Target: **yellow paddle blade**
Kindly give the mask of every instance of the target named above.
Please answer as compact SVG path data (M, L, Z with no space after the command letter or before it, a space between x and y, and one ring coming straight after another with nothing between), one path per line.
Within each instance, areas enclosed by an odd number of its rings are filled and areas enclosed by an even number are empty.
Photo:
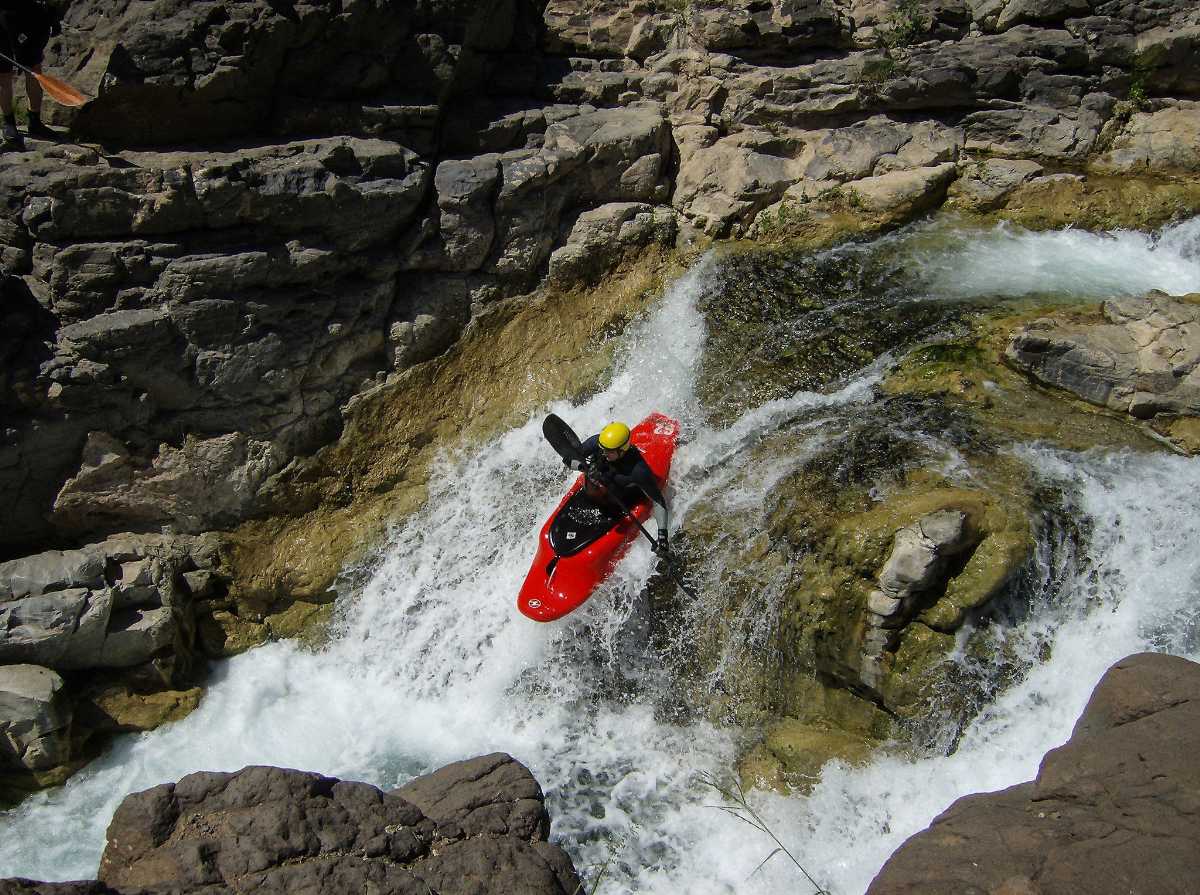
M87 97L69 84L62 80L51 75L43 73L33 73L45 92L59 103L65 106L78 107L84 105L87 101Z

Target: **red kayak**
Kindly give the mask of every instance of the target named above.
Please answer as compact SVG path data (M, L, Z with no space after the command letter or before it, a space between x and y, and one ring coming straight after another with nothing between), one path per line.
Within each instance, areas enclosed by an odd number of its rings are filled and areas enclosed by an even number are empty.
M652 502L644 496L630 507L632 518L598 505L584 490L586 476L581 474L541 529L536 555L517 599L517 605L522 614L536 621L547 622L557 620L582 605L622 558L639 535L638 523L645 524L653 514ZM641 453L660 488L664 488L677 442L679 426L676 420L654 412L631 430L630 441Z

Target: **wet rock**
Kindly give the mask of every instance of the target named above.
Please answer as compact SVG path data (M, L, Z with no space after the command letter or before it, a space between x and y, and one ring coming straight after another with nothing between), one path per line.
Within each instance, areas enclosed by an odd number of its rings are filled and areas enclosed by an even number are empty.
M891 553L878 575L879 589L871 593L868 599L868 609L879 619L874 623L881 627L894 627L903 623L904 616L910 611L918 595L936 585L953 558L971 546L971 537L966 525L968 516L960 510L944 509L927 515L896 532Z
M384 793L374 787L299 771L254 766L235 773L201 773L127 797L114 814L98 876L103 883L119 891L168 887L177 892L201 892L219 886L228 891L357 890L365 886L380 892L416 892L431 887L442 893L495 892L568 895L579 883L567 854L544 840L549 825L538 784L526 770L504 754L462 763L413 782L397 793ZM409 792L423 797L423 808L407 796Z
M1082 323L1043 317L1014 333L1005 352L1006 360L1044 383L1070 392L1085 400L1144 420L1160 413L1193 416L1200 415L1200 374L1195 373L1200 359L1200 298L1192 295L1177 299L1155 291L1143 297L1111 300L1102 305L1102 318Z
M1200 834L1194 822L1194 806L1200 797L1200 774L1192 757L1200 746L1200 666L1177 657L1141 653L1118 662L1101 679L1067 743L1045 755L1035 780L999 792L963 797L895 852L868 888L868 894L979 892L988 895L1031 891L1052 895L1084 892L1106 895L1139 891L1182 894L1191 890L1200 866Z
M31 771L46 770L66 763L70 755L70 731L72 712L64 691L64 680L51 669L27 664L0 666L0 769L20 768Z
M482 834L503 834L523 839L543 840L549 835L549 821L545 813L541 788L526 768L504 753L496 753L448 765L433 773L416 779L392 793L415 805L448 836L457 829L459 837L470 837Z

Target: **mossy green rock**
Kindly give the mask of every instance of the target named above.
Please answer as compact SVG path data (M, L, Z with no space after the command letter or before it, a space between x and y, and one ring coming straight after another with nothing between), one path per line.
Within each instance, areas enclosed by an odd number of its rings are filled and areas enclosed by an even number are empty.
M783 718L770 728L763 743L749 752L738 768L744 786L766 786L777 789L807 791L819 781L821 770L827 762L835 759L850 765L862 765L867 763L880 744L875 741L846 731L807 724L792 718Z

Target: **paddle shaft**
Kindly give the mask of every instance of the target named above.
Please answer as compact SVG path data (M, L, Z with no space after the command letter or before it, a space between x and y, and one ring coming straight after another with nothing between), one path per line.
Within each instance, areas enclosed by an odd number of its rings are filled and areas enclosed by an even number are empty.
M0 58L1 58L27 73L39 79L39 73L22 64L15 59L0 51Z
M36 79L44 91L61 104L71 106L79 106L87 99L67 83L44 73L40 73L22 64L15 59L0 51L0 57Z
M633 513L629 506L621 499L616 490L610 486L597 476L593 476L585 467L585 476L591 481L606 489L607 496L611 497L624 514L634 521L640 531L650 542L657 554L659 546L659 541L651 535L641 522ZM692 599L697 599L697 594L678 574L675 568L673 558L668 551L665 555L660 554L667 564L667 569L673 581Z

